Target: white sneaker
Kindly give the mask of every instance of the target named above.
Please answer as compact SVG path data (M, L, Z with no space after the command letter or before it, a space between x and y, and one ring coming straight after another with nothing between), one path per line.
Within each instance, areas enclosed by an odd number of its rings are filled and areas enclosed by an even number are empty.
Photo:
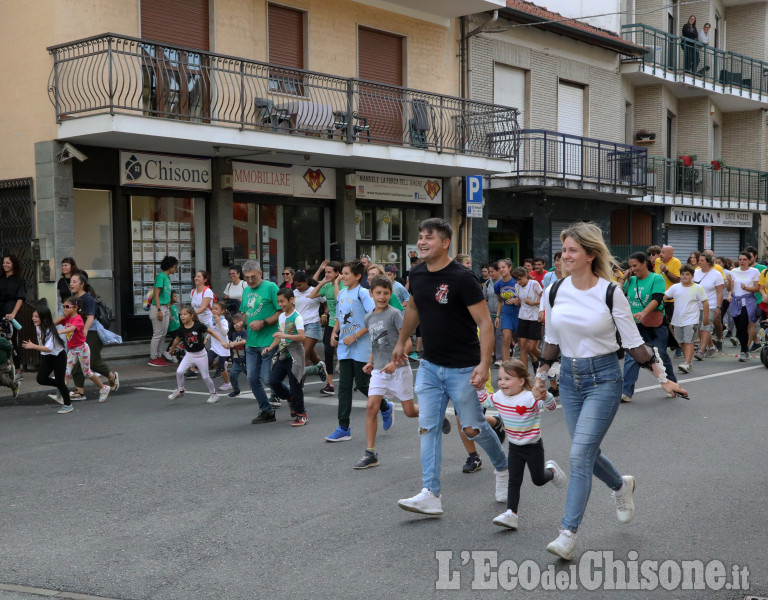
M185 394L185 390L179 389L178 388L171 393L168 397L169 400L173 401L179 398Z
M99 396L98 401L101 403L105 402L110 392L110 388L109 385L105 385L100 389L99 394Z
M58 393L54 393L56 394L50 394L47 396L56 402L62 405L64 404L62 396Z
M628 523L633 520L635 511L633 494L636 488L636 479L632 476L623 476L623 487L618 491L612 492L616 505L617 517L621 523Z
M518 530L518 515L510 509L494 518L492 522L495 525L503 527L514 530Z
M216 393L211 393L206 401L209 404L214 404L218 402L218 396Z
M232 390L232 386L231 383L226 383L219 386L219 391L227 391Z
M162 353L162 357L169 362L176 362L178 361L174 361L175 356L172 356L167 350Z
M508 468L502 471L495 471L496 480L495 489L495 498L497 502L506 503L508 496L509 474Z
M110 389L112 392L116 392L119 388L120 383L119 382L119 375L117 371L114 371L113 374L114 379L113 380L113 384L110 385Z
M554 476L552 480L553 485L558 488L562 488L566 486L568 481L568 477L559 465L554 460L550 460L545 463L545 468L553 471Z
M436 496L428 488L422 488L421 492L412 498L402 499L398 500L398 506L403 509L412 512L430 515L442 515L443 511L441 503L441 497Z
M690 363L684 362L680 364L679 363L678 368L679 370L684 373L688 373L691 371L691 367Z
M547 551L565 560L571 560L576 546L576 533L566 529L562 529L557 539L548 544Z

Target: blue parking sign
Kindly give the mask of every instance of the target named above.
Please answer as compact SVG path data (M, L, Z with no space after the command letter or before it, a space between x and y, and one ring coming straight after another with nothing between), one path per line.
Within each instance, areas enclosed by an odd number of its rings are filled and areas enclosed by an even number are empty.
M466 203L471 204L478 204L482 205L483 201L482 176L465 176Z

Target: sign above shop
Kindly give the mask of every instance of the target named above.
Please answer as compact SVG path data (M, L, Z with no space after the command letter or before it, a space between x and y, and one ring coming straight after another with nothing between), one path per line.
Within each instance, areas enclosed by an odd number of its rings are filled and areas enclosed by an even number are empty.
M121 186L168 188L198 190L210 190L212 186L211 159L127 151L120 150L120 182Z
M738 227L747 228L752 227L752 213L746 212L719 210L706 210L695 208L685 208L667 207L666 222L672 225L692 225L722 227Z
M348 177L347 185L354 186L357 199L364 200L392 201L437 204L442 204L442 180L438 178L426 178L382 173L359 172Z
M320 167L303 166L297 165L285 166L237 161L233 161L233 191L240 192L281 195L305 198L336 199L336 174L335 169Z

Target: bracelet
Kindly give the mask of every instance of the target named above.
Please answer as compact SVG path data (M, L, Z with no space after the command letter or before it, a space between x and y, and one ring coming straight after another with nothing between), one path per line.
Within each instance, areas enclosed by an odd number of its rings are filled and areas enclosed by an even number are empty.
M537 371L535 375L535 379L539 379L546 382L547 378L547 372L541 371Z
M662 374L658 377L658 381L662 384L669 382L667 377L666 372L662 372Z

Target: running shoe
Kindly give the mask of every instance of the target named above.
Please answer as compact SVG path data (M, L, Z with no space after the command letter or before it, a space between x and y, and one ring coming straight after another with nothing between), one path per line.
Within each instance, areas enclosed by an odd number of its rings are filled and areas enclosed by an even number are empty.
M559 465L554 460L550 460L545 463L545 469L550 469L553 473L553 477L552 482L554 486L558 488L562 488L567 485L568 477Z
M628 523L633 520L635 511L633 496L636 488L636 479L632 476L622 476L623 484L620 490L612 492L616 505L617 517L621 523Z
M749 348L749 352L755 352L760 350L761 348L761 344L759 343L753 343Z
M364 456L360 460L356 462L353 468L358 470L363 469L379 466L378 454L367 449Z
M281 408L282 404L279 398L274 394L272 394L269 400L270 404L273 409L276 409Z
M70 399L73 400L85 400L86 398L85 394L83 393L74 392L70 393Z
M172 356L167 350L162 353L162 358L169 362L177 362L178 358L177 360L174 356Z
M383 428L386 431L392 427L394 419L394 404L388 400L387 403L388 409L385 411L381 411L382 416Z
M15 399L18 397L20 386L20 380L16 380L11 383L12 398Z
M346 441L351 440L351 431L349 428L345 428L338 426L334 432L325 438L327 442L335 442Z
M323 395L331 396L335 395L335 389L333 385L332 384L328 384L319 392Z
M734 337L729 337L730 341L734 347L738 346L739 344L739 343L738 339Z
M58 414L65 414L69 413L73 411L73 407L70 403L70 405L62 405L57 411Z
M105 402L110 392L110 388L108 385L104 385L100 390L99 392L99 396L98 401L101 403Z
M430 515L442 515L443 511L441 503L441 497L436 496L427 488L422 488L420 493L413 497L405 499L401 499L397 502L399 507L407 511Z
M444 417L444 418L442 426L442 430L443 434L447 434L446 435L450 433L452 428L451 423L447 417Z
M266 412L262 411L250 422L253 424L262 424L267 423L276 422L276 417L274 411L270 412Z
M478 454L469 455L462 469L463 473L474 473L482 468L482 461Z
M170 363L163 358L159 357L157 358L153 358L148 361L148 365L150 366L157 367L164 367L169 365Z
M510 509L494 518L492 522L495 525L503 527L514 530L518 530L518 515Z
M110 385L110 388L111 392L117 392L119 388L120 383L119 382L119 375L117 371L113 371L113 381Z
M706 355L706 351L701 351L703 350L699 349L694 353L694 358L699 361L705 360L704 359Z
M304 426L308 422L308 418L306 414L300 415L296 414L295 418L290 424L291 427L297 427Z
M220 386L219 387L219 391L228 391L233 389L231 383L225 383Z
M170 395L169 393L168 399L172 401L174 401L179 398L185 394L185 390L176 388L178 389L174 390Z
M722 339L716 339L714 340L713 341L714 345L717 351L720 352L722 351Z
M738 361L741 362L746 362L748 357L748 354L743 352L739 354Z
M415 352L411 352L408 356L409 359L414 361L418 361L422 358L421 357L419 352L413 351Z
M215 392L211 394L210 394L206 401L206 403L210 404L214 404L218 402L218 396Z
M571 560L576 547L576 532L571 531L566 529L562 529L557 539L551 542L546 548L548 552L565 560Z
M228 393L227 396L231 398L239 396L240 392L240 390L234 390L234 389Z
M198 377L198 372L190 368L189 368L185 371L184 376L184 378L189 379L193 379Z
M496 420L496 424L492 428L496 434L498 438L500 443L503 444L506 438L506 434L503 421L501 417L497 415Z
M680 364L679 363L678 368L679 370L684 373L690 373L691 369L692 368L690 363L684 362Z
M624 403L631 403L632 401L632 397L625 394L622 394L621 397L621 402Z
M326 380L328 374L326 368L325 364L322 360L317 363L318 372L317 374L321 382Z
M62 396L58 393L54 393L56 394L50 394L47 396L59 404L63 405L64 403Z
M708 358L712 358L716 356L717 351L715 347L709 347L705 353L705 357Z

